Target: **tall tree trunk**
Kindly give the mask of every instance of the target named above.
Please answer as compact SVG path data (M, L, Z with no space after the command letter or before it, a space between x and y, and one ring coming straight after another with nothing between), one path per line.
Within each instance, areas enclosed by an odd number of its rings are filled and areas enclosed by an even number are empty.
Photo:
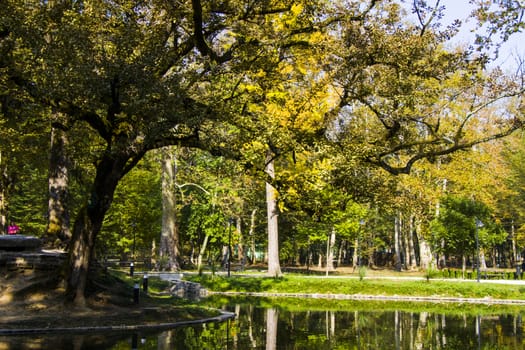
M521 257L519 251L517 250L516 243L516 235L514 221L512 221L511 226L511 232L512 252L512 258L511 263L514 267L518 264L520 263Z
M245 250L244 237L242 233L242 221L240 217L236 217L236 231L238 235L239 238L237 246L238 258L239 261L243 269L246 261Z
M446 257L444 253L441 253L438 257L438 259L437 264L438 268L445 268L446 266ZM441 208L439 200L438 200L436 204L435 212L435 216L437 219L440 215ZM448 184L447 178L443 179L442 189L442 193L440 194L444 195L447 191L447 182ZM442 239L440 243L441 245L442 250L443 250L445 243L444 239ZM439 168L439 163L438 166Z
M395 249L394 266L397 271L401 271L402 267L401 252L401 226L402 224L401 219L401 215L402 214L398 213L395 217L394 230L394 241Z
M409 241L411 232L410 231L411 227L410 223L410 219L409 219L404 222L404 226L402 228L402 236L401 241L403 245L403 265L407 270L408 268L409 270L411 261L410 260L410 246Z
M416 228L416 232L418 239L419 244L420 266L425 270L431 269L435 267L435 263L433 257L432 250L429 242L424 237L421 228L420 230L421 221L417 220Z
M75 223L70 247L69 260L69 267L66 291L66 295L67 301L73 302L76 306L85 307L85 291L87 283L88 274L92 258L96 236L100 230L102 223L88 206L86 206L81 209L80 213L76 219Z
M177 192L176 181L177 169L174 148L163 148L162 153L162 222L160 245L160 251L159 255L161 260L165 263L162 270L171 271L178 271L180 268L179 261L180 257L179 242L179 234L176 219L176 198Z
M252 262L254 265L257 261L256 251L255 240L255 222L257 210L257 208L256 208L252 210L250 221L250 227L249 231L250 243L251 249L250 247L252 258Z
M485 255L485 251L482 249L480 249L479 254L479 260L480 268L482 271L486 271L487 269L487 267ZM496 262L494 260L493 264L494 268L496 266Z
M467 266L466 263L466 256L464 255L462 255L462 276L463 280L465 278L466 266ZM477 261L476 262L477 264Z
M344 255L346 251L347 241L348 240L342 240L339 246L338 253L337 261L337 265L340 266L342 265Z
M48 215L48 222L46 231L47 235L46 240L50 241L53 245L60 245L55 243L57 237L60 242L66 242L71 239L70 222L69 212L67 203L69 190L68 189L69 178L68 169L68 160L66 152L66 147L68 143L66 132L57 124L53 124L51 131L51 146L50 150L48 188L49 186Z
M230 262L230 249L229 245L223 245L222 248L222 253L221 266L225 269L229 268L228 267L228 263Z
M416 228L415 222L416 220L414 215L412 215L410 219L410 223L409 227L410 227L408 234L408 248L410 256L410 268L413 270L417 269L417 264L415 248L414 242L415 226Z
M158 271L157 260L157 254L156 243L155 239L152 240L151 249L150 268L156 271Z
M327 243L328 247L327 248L327 258L326 271L333 271L335 270L333 262L334 260L334 250L336 238L336 233L335 228L332 228L331 234L328 236Z
M201 273L203 268L202 263L203 257L206 250L209 239L209 235L205 235L205 237L200 250L199 249L199 253L197 261L197 269L199 273Z
M115 190L120 179L124 176L129 165L129 160L126 154L118 158L110 152L107 152L98 164L96 176L93 185L87 204L81 208L74 224L71 241L69 247L69 252L68 269L66 279L66 300L73 303L78 306L85 306L85 287L86 289L89 270L93 256L96 239L101 228L105 216L113 200ZM139 156L134 161L138 162Z
M267 182L266 187L267 217L268 215L268 275L275 277L282 275L279 259L278 229L278 214L277 195L277 191L271 184ZM275 177L274 163L270 155L267 158L266 172L273 180Z
M7 184L8 180L7 171L7 166L3 162L2 156L2 152L0 149L0 234L5 234L7 230Z
M359 237L358 235L355 239L354 244L354 249L352 261L353 269L354 270L358 267L360 260L359 258L360 254L360 250L359 252L360 246L359 248L360 242Z

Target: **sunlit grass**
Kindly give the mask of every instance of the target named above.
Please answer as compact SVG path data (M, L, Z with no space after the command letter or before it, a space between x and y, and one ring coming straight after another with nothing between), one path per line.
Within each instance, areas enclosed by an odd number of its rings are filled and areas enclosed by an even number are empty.
M226 277L218 276L212 277L204 276L187 277L191 280L200 283L206 288L213 291L282 293L310 293L333 294L344 294L381 295L390 296L394 295L407 296L470 298L481 298L525 300L525 286L479 283L472 281L459 282L455 281L434 281L428 282L424 279L415 281L411 280L360 279L340 278L328 278L290 275L280 278L258 277Z

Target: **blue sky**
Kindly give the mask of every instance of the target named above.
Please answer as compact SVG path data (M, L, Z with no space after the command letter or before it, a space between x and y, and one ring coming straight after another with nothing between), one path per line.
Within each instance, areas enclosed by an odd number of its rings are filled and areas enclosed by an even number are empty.
M444 23L450 23L455 19L460 19L463 23L463 29L455 40L460 43L471 43L474 39L475 35L470 31L476 27L475 19L468 17L472 10L472 6L468 0L441 0L441 4L446 5L446 15L444 19ZM512 70L516 65L516 56L525 57L525 46L522 41L525 41L525 33L515 33L506 44L502 46L500 50L500 54L498 59L495 63L503 68Z

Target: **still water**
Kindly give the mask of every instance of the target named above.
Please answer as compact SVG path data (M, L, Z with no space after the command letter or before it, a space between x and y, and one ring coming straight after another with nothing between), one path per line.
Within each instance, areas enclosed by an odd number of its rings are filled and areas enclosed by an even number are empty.
M9 349L166 349L307 349L462 349L525 349L524 326L522 319L524 311L518 308L504 313L490 313L491 307L486 305L480 315L458 311L464 306L453 304L442 304L442 311L425 311L425 307L417 306L418 311L392 310L387 303L358 303L344 304L340 302L290 300L286 302L274 302L270 299L261 300L251 299L234 300L221 299L219 308L236 313L237 318L225 322L175 328L169 331L134 333L71 334L51 335L39 334L20 336L0 336L0 350Z

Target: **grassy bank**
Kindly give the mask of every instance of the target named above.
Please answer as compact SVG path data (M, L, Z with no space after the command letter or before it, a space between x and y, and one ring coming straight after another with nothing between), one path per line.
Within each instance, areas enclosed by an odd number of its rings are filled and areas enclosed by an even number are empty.
M169 296L165 293L170 283L153 278L149 280L148 294L141 291L138 305L134 299L134 285L140 281L139 277L132 278L120 271L111 271L94 275L87 289L86 307L75 308L64 302L64 291L57 272L43 271L9 271L5 270L0 272L0 307L2 314L0 321L0 330L72 328L94 329L100 327L115 327L157 324L199 320L219 316L218 310L186 300Z
M390 296L407 296L469 298L484 298L525 300L525 286L521 285L486 284L485 283L448 281L401 280L369 279L360 280L341 277L329 278L294 275L288 274L281 278L255 277L228 277L206 275L188 277L191 281L198 282L210 291L285 293L296 293L345 294L379 295Z

